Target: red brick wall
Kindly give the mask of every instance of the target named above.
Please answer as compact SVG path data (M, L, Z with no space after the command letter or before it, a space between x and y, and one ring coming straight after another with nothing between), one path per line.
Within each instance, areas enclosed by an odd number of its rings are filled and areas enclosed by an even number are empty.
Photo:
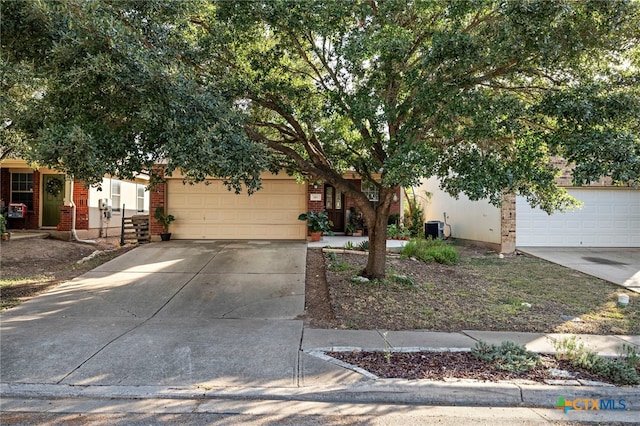
M76 206L76 222L75 227L79 230L84 230L89 229L89 188L85 188L83 181L75 180L74 182L73 201Z
M316 188L314 188L314 184L310 183L308 186L307 203L307 211L320 211L324 210L324 184L320 183L321 184L316 184ZM311 194L320 194L320 201L311 201Z
M0 171L0 177L1 189L0 196L4 202L6 207L10 202L10 172L8 168L2 168Z
M41 199L40 195L41 187L41 173L38 171L34 171L33 178L33 211L29 215L27 229L38 229L40 225L40 205Z
M157 207L162 207L167 214L166 209L165 201L166 199L165 194L166 182L159 182L149 191L150 197L150 229L151 235L157 235L164 232L162 227L153 217L155 213Z
M64 205L60 207L61 212L60 221L57 227L57 231L71 231L72 227L72 213L73 209L71 205L67 206Z

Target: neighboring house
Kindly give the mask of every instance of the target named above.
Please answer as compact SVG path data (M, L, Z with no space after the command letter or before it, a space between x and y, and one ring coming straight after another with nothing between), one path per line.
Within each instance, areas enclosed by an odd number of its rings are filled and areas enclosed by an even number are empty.
M569 193L584 204L581 208L563 213L559 212L549 215L538 208L531 208L524 197L506 196L501 209L491 205L486 201L471 201L462 194L457 200L439 189L439 181L434 178L424 181L416 191L421 197L427 221L444 221L446 216L445 236L482 244L502 253L512 253L517 247L536 246L581 247L640 247L640 190L629 187L612 186L608 179L582 187L571 187L571 169L564 166L563 160L555 159L556 164L564 169L557 183L566 188Z
M264 239L297 240L305 239L307 235L306 224L297 218L300 214L311 210L315 211L326 210L334 224L333 232L344 232L349 208L354 205L351 199L338 191L331 185L319 183L300 183L294 178L284 173L276 175L265 173L262 177L262 189L249 196L245 193L237 194L228 190L221 179L209 179L205 182L194 184L184 184L181 175L167 177L165 182L157 184L151 191L151 203L150 208L152 216L158 206L165 208L165 212L174 216L176 220L169 225L172 238L181 239ZM153 239L157 239L162 229L152 218L151 234ZM398 201L393 203L391 213L400 214L402 198L398 192ZM377 194L374 188L363 188L373 203L377 202ZM361 179L354 177L353 179L358 187L362 186Z
M32 168L22 159L4 159L0 165L0 192L4 214L12 202L26 205L27 212L24 218L8 218L8 229L37 229L59 231L68 236L74 227L79 238L84 239L119 235L123 213L127 217L137 214L149 214L149 193L146 189L148 177L142 174L133 182L107 177L103 179L101 191L96 188L85 188L82 181L68 179L57 171L45 168ZM110 216L98 207L100 199L110 199L112 207ZM123 203L126 210L122 211Z

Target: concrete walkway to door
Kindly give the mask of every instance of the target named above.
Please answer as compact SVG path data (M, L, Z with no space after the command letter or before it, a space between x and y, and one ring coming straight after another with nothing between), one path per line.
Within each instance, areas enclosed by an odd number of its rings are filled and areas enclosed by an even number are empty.
M2 314L1 377L3 383L31 383L69 385L168 386L262 386L294 387L299 385L300 369L304 368L312 377L316 368L323 372L333 370L340 376L356 375L299 352L304 322L296 318L304 312L306 242L171 241L140 246L80 277Z
M640 294L640 248L591 248L557 247L518 247L518 251L591 275L606 280Z

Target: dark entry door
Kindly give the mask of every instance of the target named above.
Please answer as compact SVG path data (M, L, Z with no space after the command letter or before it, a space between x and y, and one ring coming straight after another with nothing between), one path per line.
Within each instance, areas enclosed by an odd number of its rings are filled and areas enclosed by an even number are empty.
M64 175L43 175L43 191L42 226L57 226L60 221L60 209L63 204L64 194Z
M343 194L331 185L325 185L325 210L327 211L329 219L333 224L332 231L337 232L344 232L344 218L345 214L344 207L344 194Z

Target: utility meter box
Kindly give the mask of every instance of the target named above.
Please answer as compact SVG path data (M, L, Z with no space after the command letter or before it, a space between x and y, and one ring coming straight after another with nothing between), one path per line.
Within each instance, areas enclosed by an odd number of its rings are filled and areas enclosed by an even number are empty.
M10 203L9 206L8 211L8 215L7 213L8 218L25 218L27 214L27 207L25 204L21 203Z
M99 202L99 210L111 210L112 208L112 200L110 199L100 199Z

